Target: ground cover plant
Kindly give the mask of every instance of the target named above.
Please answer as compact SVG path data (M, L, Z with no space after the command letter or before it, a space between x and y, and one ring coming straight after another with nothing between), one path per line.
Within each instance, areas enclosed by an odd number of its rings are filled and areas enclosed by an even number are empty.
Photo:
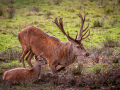
M62 90L66 89L75 90L87 90L94 89L99 90L97 89L105 90L103 89L119 90L120 88L120 51L120 0L42 0L0 0L0 89L7 89L14 90L12 89L21 90L32 89L39 90L37 89L50 90ZM89 58L79 57L75 63L65 68L65 70L58 73L59 77L54 77L49 73L50 69L48 65L42 67L42 81L38 82L34 82L28 83L25 88L22 84L17 85L5 86L3 83L2 76L4 71L17 67L22 67L22 64L18 61L22 48L17 37L17 33L22 30L29 26L35 26L41 29L48 34L59 38L61 41L66 42L67 40L65 36L61 32L52 21L57 17L59 18L62 17L63 19L64 29L69 31L71 35L74 39L76 34L80 28L80 19L77 15L79 12L86 16L85 28L89 24L89 28L91 32L89 37L82 41L86 49L90 52ZM32 62L35 60L33 58ZM29 65L25 62L27 66Z

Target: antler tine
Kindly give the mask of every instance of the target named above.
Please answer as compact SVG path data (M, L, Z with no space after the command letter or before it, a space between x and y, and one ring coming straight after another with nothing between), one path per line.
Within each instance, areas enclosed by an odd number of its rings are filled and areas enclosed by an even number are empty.
M83 31L83 32L87 30L89 26L89 23L88 25Z
M83 30L83 26L85 21L85 15L84 15L84 19L80 13L79 14L77 14L81 18L81 28L80 28L80 32L79 35L77 36L77 40L79 40L79 42L81 42L81 40L87 38L89 35L90 34L90 30L88 28L89 27L89 23L88 26ZM83 36L85 36L86 33L88 33L88 35L87 36L83 38ZM82 34L85 30L86 32L84 33L84 35L82 35ZM89 33L88 33L89 30ZM88 29L88 30L87 29ZM86 31L87 30L87 31Z
M86 33L89 31L88 35L85 37L81 39L83 39L87 38L90 34L90 30L88 29ZM85 34L84 33L84 35L85 35Z
M83 27L85 19L85 15L84 14L84 19L80 13L78 14L77 14L81 19L81 25L80 32L77 38L79 40L83 39L82 38Z
M75 40L77 40L78 32L77 33Z
M81 36L84 37L85 35L89 30L89 29Z
M56 24L61 31L62 31L64 35L67 35L64 30L62 20L62 18L59 19L59 23L56 17L54 21L51 21Z
M67 35L64 30L62 22L62 18L59 19L59 24L57 18L56 17L54 21L51 21L56 24L61 31L62 31L64 35Z
M57 20L57 19L56 17L54 21L51 21L57 25L59 29L61 29Z
M67 35L65 31L64 31L62 19L61 17L59 20L59 22L61 29L60 29L67 38L72 40L75 41L75 39L73 39L73 38L69 36L69 32L67 30Z
M69 39L75 41L75 39L73 39L73 38L69 36L69 32L67 30L67 35L66 32L64 30L63 25L62 18L59 19L59 23L57 20L57 18L54 18L56 19L52 22L55 23L65 36Z
M65 31L64 31L62 19L61 17L59 20L59 22L61 29L60 30L64 33L62 34L67 35Z

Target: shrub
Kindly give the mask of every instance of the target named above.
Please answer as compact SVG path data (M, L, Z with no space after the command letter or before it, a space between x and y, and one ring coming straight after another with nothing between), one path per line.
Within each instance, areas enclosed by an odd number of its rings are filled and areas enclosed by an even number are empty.
M3 14L3 11L0 7L0 16L4 15Z
M103 22L98 20L98 19L93 22L93 27L102 27L103 26Z
M10 7L6 9L6 12L8 16L6 17L10 19L13 18L15 11L13 6L10 6Z
M114 11L113 8L109 7L106 7L104 10L105 13L108 14L113 12Z
M38 13L39 12L39 8L38 7L34 7L32 8L31 9L31 10Z
M113 63L119 63L120 57L113 57L112 60Z
M62 1L63 0L53 0L53 2L55 5L59 5Z
M109 20L111 21L109 22L111 26L114 26L118 21L118 19L111 19L113 20Z
M118 0L118 4L120 4L120 0Z
M52 12L49 10L47 10L46 13L47 19L51 18L50 17L51 14L52 16Z
M104 47L120 47L120 43L117 41L109 39L106 40L108 41L104 42Z
M69 8L68 11L71 12L75 12L75 9L73 8Z
M12 48L10 48L6 51L1 50L0 53L0 57L7 59L19 59L20 53L21 52Z
M95 72L95 74L100 74L101 69L96 69Z
M94 0L88 0L91 2L96 1Z
M10 4L14 4L14 0L2 0L2 4L6 5Z
M91 57L93 64L98 63L99 63L99 59L101 58L99 58L103 52L104 49L103 48L97 49L99 48L93 48L88 52L92 53ZM102 61L101 59L100 61Z
M83 65L79 63L77 67L72 70L72 74L75 75L81 75L82 70L83 66Z

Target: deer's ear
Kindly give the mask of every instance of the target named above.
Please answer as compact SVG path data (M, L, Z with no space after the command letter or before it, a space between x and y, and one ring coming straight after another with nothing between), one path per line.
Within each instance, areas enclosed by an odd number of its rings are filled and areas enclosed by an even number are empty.
M41 57L42 56L44 52L42 52L39 56Z
M67 37L68 42L75 45L79 45L79 42L75 41L76 40L68 39Z
M35 56L36 61L37 60L37 56Z

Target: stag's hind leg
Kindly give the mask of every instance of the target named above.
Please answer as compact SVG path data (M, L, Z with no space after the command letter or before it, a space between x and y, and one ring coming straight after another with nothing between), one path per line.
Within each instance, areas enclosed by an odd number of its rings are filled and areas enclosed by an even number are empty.
M30 67L33 68L33 66L31 62L31 60L34 55L30 50L26 58L26 60Z
M30 51L30 47L28 46L26 47L22 47L22 52L20 57L20 61L22 61L23 66L25 69L24 59L25 55Z

